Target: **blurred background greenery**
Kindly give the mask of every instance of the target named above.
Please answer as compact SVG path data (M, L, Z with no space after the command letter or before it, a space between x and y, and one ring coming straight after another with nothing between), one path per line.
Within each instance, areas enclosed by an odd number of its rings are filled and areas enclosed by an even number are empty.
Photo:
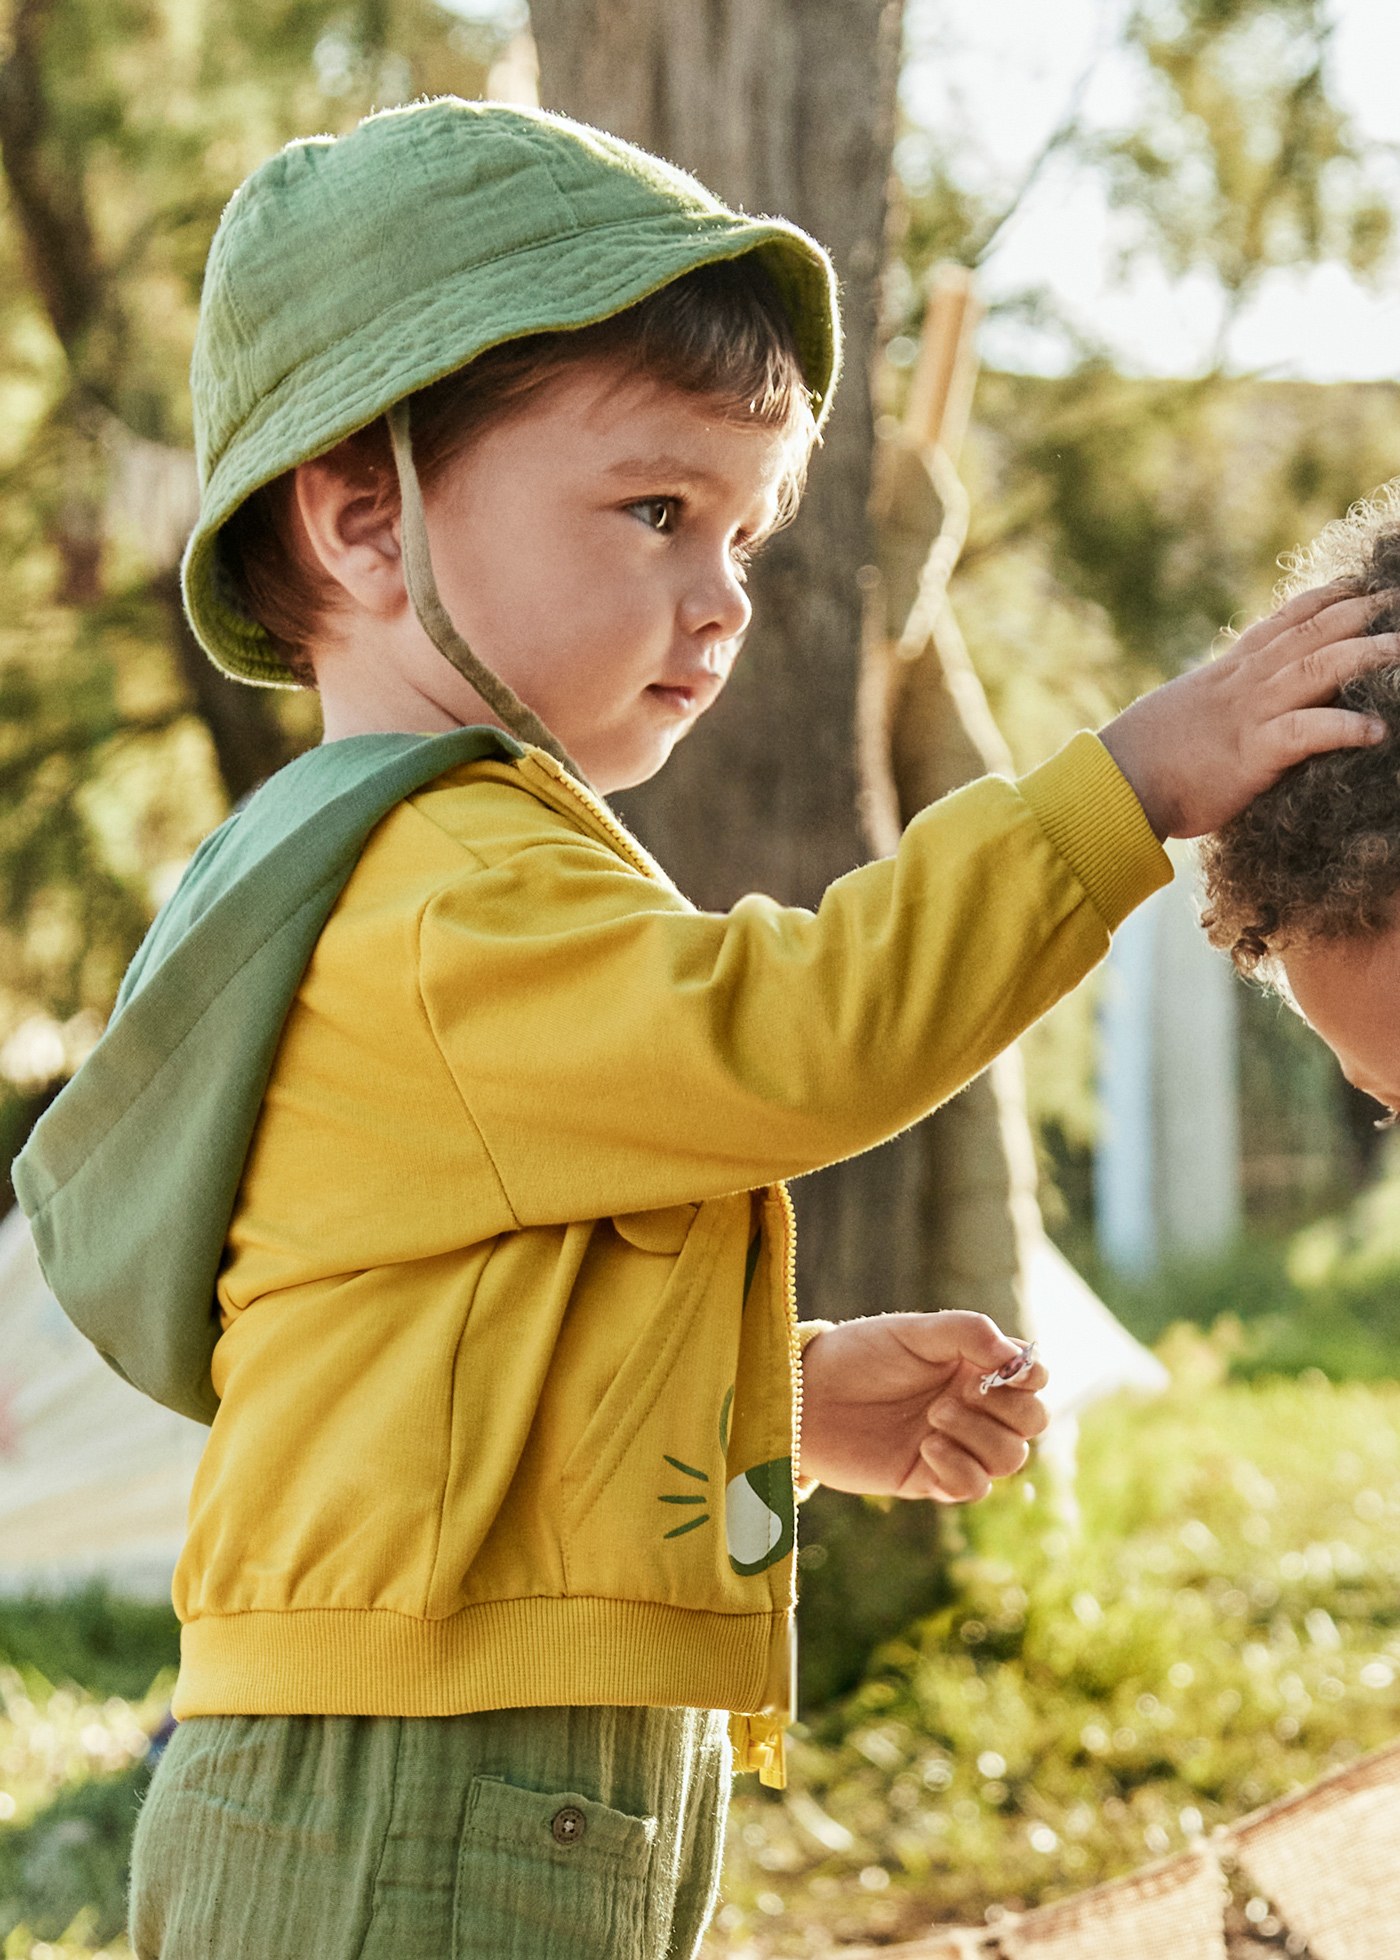
M1071 1890L1163 1852L1400 1730L1399 1393L1391 1384L1400 1304L1400 1179L1326 1056L1275 1002L1241 998L1245 1236L1224 1257L1127 1282L1098 1265L1093 1236L1094 992L1086 989L1028 1038L1028 1079L1049 1227L1117 1313L1169 1358L1175 1386L1151 1407L1103 1407L1086 1421L1074 1527L1032 1477L967 1517L920 1618L873 1657L832 1655L827 1678L864 1677L810 1715L789 1800L742 1796L715 1953L804 1952ZM977 46L976 11L932 0L892 7L905 58L874 380L877 415L901 412L933 264L975 266L993 304L964 471L973 517L952 597L1001 730L1022 765L1201 654L1222 625L1265 607L1281 555L1400 468L1400 394L1392 375L1324 381L1250 370L1238 334L1282 275L1332 269L1365 289L1395 280L1394 155L1350 109L1332 60L1345 0L1154 0L1100 7L1093 50L1016 170L992 170L972 140L957 65ZM179 614L174 567L192 496L186 371L203 257L224 198L280 140L425 93L511 87L529 58L527 9L504 0L7 0L0 49L0 1151L7 1166L35 1117L98 1036L126 961L196 841L254 784L318 733L310 699L228 688L194 649ZM0 1922L8 1953L118 1953L124 1847L175 1653L170 1615L96 1594L0 1607ZM1211 329L1170 374L1097 328L1054 281L1008 276L1003 258L1034 202L1074 179L1121 220L1118 274L1200 294ZM1130 78L1122 112L1094 108L1096 62ZM1310 326L1303 373L1356 373Z

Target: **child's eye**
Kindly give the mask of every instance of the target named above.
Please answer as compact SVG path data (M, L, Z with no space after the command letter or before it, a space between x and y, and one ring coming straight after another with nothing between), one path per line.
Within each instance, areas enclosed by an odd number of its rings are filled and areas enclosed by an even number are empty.
M633 502L629 507L646 527L660 535L668 535L674 531L679 509L679 499L672 497L658 497Z

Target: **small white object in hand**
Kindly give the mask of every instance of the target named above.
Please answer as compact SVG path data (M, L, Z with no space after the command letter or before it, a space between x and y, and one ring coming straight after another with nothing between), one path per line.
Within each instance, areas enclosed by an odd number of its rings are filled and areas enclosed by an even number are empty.
M1018 1342L1019 1353L980 1379L979 1392L984 1395L995 1387L1011 1385L1023 1379L1035 1366L1037 1359L1037 1345L1035 1341Z

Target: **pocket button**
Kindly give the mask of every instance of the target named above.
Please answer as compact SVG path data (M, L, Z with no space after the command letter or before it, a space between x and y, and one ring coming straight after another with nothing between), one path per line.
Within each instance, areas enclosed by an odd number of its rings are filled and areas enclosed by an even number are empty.
M587 1821L582 1811L575 1805L564 1805L554 1816L551 1823L552 1836L559 1845L566 1847L574 1846L581 1841L585 1833Z

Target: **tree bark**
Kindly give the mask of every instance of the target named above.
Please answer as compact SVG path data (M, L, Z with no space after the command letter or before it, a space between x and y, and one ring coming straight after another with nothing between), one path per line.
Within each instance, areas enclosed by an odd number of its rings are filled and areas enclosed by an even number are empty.
M291 758L295 750L271 703L268 692L231 680L213 665L195 637L183 609L177 568L172 567L153 578L151 590L161 606L180 675L197 711L207 726L230 804L234 804Z
M861 825L856 729L862 626L861 568L874 558L869 511L874 445L871 395L902 11L900 0L713 0L679 9L651 0L532 0L543 104L594 122L667 157L746 210L782 214L814 233L831 252L842 282L846 371L799 519L765 553L752 578L755 617L748 642L725 696L656 782L619 800L620 808L691 897L705 908L726 908L747 890L761 889L789 903L813 905L830 882L869 855ZM907 1137L797 1184L803 1313L828 1318L930 1304L921 1256L924 1171L917 1143Z
M655 783L618 801L624 813L697 904L722 909L757 888L791 903L815 905L827 884L869 855L857 737L867 568L875 556L870 510L875 448L870 381L877 345L879 275L883 264L903 0L702 0L681 9L660 0L531 0L543 104L609 128L689 169L730 202L797 221L831 251L842 286L846 371L799 517L755 566L751 636L724 697ZM870 1651L943 1597L939 1515L930 1505L899 1505L879 1516L859 1500L819 1490L803 1509L803 1702L821 1702L858 1680ZM797 1182L800 1296L804 1317L840 1319L871 1311L933 1308L928 1168L918 1131Z

